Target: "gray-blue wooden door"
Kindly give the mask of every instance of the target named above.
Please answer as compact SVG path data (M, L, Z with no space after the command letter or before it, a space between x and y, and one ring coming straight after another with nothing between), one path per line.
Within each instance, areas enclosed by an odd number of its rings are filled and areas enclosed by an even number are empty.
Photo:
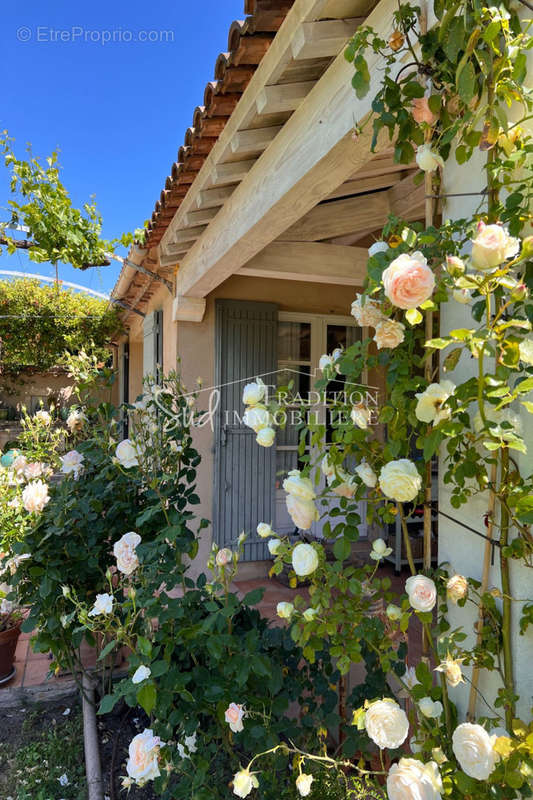
M261 375L266 384L275 384L277 364L277 308L276 304L245 301L216 300L216 384L220 389L220 404L216 418L215 447L214 537L219 546L232 546L241 532L245 531L249 535L244 550L244 560L252 561L270 558L265 542L257 536L256 529L259 522L273 523L275 511L275 472L276 468L275 447L265 448L255 443L256 434L238 421L243 415L242 391L245 383Z

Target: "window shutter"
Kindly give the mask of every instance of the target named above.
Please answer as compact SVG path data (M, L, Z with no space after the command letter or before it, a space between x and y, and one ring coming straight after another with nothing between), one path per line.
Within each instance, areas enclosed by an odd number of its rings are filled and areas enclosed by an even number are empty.
M267 449L256 444L256 434L239 421L243 414L242 391L245 384L260 375L266 384L275 384L277 364L277 308L276 304L245 301L216 300L216 340L215 382L220 392L220 402L217 412L215 428L215 460L214 539L220 547L234 545L239 534L244 530L249 536L244 548L244 561L266 560L270 556L265 542L257 536L256 529L259 522L273 522L275 510L275 479L276 459L275 446Z
M155 371L157 384L162 384L163 376L164 375L163 366L163 310L155 311L155 353L156 367Z
M161 377L159 373L162 371L162 359L163 355L162 338L162 311L154 311L146 315L143 324L143 331L144 335L143 344L143 376L152 376L159 382Z

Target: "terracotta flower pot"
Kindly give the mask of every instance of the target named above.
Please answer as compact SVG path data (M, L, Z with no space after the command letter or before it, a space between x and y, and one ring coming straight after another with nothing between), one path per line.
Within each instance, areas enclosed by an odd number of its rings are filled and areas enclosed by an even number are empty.
M0 632L0 681L8 677L13 670L14 658L20 632L21 622L5 631Z

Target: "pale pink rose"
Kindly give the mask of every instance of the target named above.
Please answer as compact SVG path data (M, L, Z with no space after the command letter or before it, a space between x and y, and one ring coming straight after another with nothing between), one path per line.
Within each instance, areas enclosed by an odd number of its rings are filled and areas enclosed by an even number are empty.
M371 326L375 327L385 319L378 303L374 300L367 297L363 298L362 294L357 294L356 299L352 302L351 309L351 313L359 325L363 327Z
M225 566L232 561L233 556L232 551L228 548L223 548L218 551L215 559L217 566L222 567L220 566Z
M432 112L429 106L428 99L429 98L424 97L420 98L414 98L411 102L411 113L414 119L418 123L425 123L432 126L437 120L438 116Z
M129 757L126 767L127 772L131 779L141 787L148 781L154 779L160 775L159 766L159 757L160 747L164 744L159 737L154 736L151 729L145 729L142 733L135 736L132 740L129 746Z
M435 583L429 578L423 575L416 575L408 578L405 584L405 588L408 595L410 604L413 609L422 612L427 612L433 609L437 600L437 593Z
M24 471L27 465L27 459L22 455L18 455L13 462L12 467L16 474L18 474Z
M405 326L401 323L391 320L384 320L377 325L374 338L378 349L388 348L393 349L403 342L405 337Z
M455 574L449 578L446 585L447 596L454 604L467 597L468 592L468 583L467 578L459 574Z
M229 724L230 728L233 732L240 732L245 728L242 721L244 714L244 709L242 705L232 702L225 711L225 721Z
M386 296L394 306L404 309L416 308L430 298L435 286L435 279L432 271L427 264L427 260L421 252L417 251L411 254L404 253L397 257L384 272L382 277Z
M43 476L46 470L46 465L40 462L32 462L28 463L24 469L24 475L26 480L30 481Z
M126 575L131 575L140 563L136 554L136 547L141 541L141 537L137 533L132 531L125 534L114 545L113 552L117 562L117 567L119 571Z
M29 483L24 490L22 494L22 500L25 510L31 513L40 513L49 501L48 489L48 485L44 482L40 480L36 480Z
M472 242L472 250L471 259L474 267L480 270L492 269L503 263L506 259L514 257L518 254L520 247L519 240L510 236L506 228L499 224L486 225L483 221L479 221L477 229L477 236Z
M303 530L307 530L311 528L313 522L319 520L319 513L313 501L300 498L289 493L286 497L286 504L288 512L295 526Z

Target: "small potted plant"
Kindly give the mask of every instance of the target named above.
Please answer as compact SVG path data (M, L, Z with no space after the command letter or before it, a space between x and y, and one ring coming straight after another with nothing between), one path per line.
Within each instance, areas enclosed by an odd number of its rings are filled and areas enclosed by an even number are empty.
M11 679L15 672L14 664L15 654L23 618L21 609L12 600L7 598L11 591L11 587L6 583L0 583L0 684L4 683Z

